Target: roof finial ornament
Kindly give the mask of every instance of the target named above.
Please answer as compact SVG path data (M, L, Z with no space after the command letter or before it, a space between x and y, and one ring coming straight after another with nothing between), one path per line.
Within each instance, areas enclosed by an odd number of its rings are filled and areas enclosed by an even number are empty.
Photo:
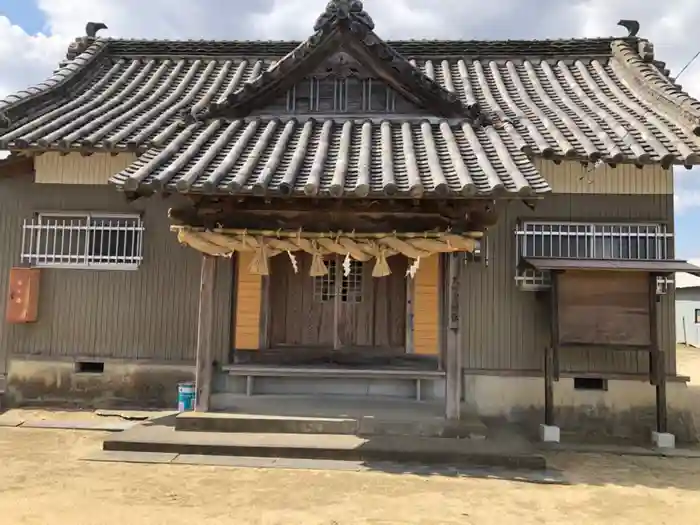
M324 12L318 17L314 26L314 30L318 31L324 28L328 24L349 19L353 19L362 23L372 31L374 28L374 23L371 17L364 11L362 0L330 0L327 4Z
M88 22L85 28L86 36L89 38L95 38L100 30L109 28L104 23L98 22Z
M617 25L626 28L628 31L628 37L636 37L640 29L640 23L636 20L621 19Z

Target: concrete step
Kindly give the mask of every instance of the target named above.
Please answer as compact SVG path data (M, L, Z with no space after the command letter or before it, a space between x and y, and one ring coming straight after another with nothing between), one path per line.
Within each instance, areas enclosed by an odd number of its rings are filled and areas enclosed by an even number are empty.
M376 461L461 466L481 466L539 470L546 469L545 457L529 449L485 440L479 440L393 436L362 437L347 435L248 433L189 432L177 431L172 427L154 425L137 427L107 438L103 443L103 450L116 451L251 457L297 458L371 462Z
M452 437L474 437L486 435L486 426L477 418L467 418L457 422L448 422L443 418L438 417L405 419L370 416L322 417L307 417L292 415L253 414L237 413L206 413L189 412L179 414L174 422L176 431L203 432L308 434L325 434L374 436L378 435L393 436Z

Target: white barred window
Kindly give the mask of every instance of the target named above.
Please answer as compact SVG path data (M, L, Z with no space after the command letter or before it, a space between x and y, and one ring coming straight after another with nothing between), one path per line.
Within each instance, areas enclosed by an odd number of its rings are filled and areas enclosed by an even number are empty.
M542 272L527 268L520 264L522 258L604 259L629 260L668 260L672 251L673 234L667 232L666 226L661 224L598 223L528 221L519 224L516 232L518 269L515 280L521 288L533 290L546 288L550 285L549 272ZM660 293L664 293L668 280L663 278L660 287Z
M144 225L139 215L92 213L65 213L41 213L31 220L25 220L23 226L21 259L23 263L38 267L72 268L85 269L136 269L142 261Z

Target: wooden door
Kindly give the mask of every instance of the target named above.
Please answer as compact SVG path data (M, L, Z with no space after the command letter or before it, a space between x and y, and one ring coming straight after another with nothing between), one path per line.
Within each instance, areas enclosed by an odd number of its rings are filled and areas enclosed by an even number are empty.
M298 272L294 272L291 262L286 255L279 255L271 259L270 276L270 343L271 347L290 346L321 346L330 348L383 347L400 349L405 348L406 288L405 276L407 265L406 258L399 256L392 257L388 260L392 273L389 277L372 278L373 261L366 263L351 261L349 275L345 275L342 257L330 257L325 261L329 271L326 276L314 277L308 276L312 257L307 254L297 254Z
M270 309L270 347L289 346L301 347L310 346L334 347L334 307L332 290L319 288L319 281L309 276L312 257L307 254L296 254L298 270L295 274L290 258L284 253L270 259L269 289Z
M371 276L375 261L364 263L354 260L350 262L350 272L346 275L340 258L336 263L339 271L337 278L338 310L338 332L339 346L344 348L361 347L378 347L400 349L405 349L406 327L406 278L407 260L401 256L395 256L387 259L392 272L389 276L378 278Z

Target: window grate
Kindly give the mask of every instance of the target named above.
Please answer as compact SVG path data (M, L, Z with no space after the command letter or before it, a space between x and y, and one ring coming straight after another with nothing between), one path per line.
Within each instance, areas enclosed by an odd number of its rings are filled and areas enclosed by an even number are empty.
M349 271L346 276L344 271L341 288L341 301L348 303L358 303L362 302L363 284L363 266L361 261L351 260L350 261Z
M361 261L349 260L349 271L346 276L344 265L339 263L337 259L331 259L325 263L328 270L327 275L314 277L314 301L319 302L333 301L337 293L340 297L340 301L346 303L358 303L362 302L363 289L363 265ZM338 273L340 272L341 279L338 281Z
M397 93L380 80L368 79L362 79L352 76L346 78L330 76L324 77L309 77L288 91L286 97L286 108L289 113L329 113L336 114L359 112L396 112L397 100Z
M25 220L23 224L21 262L37 267L116 269L136 269L142 261L143 239L144 226L140 216L108 214L63 214L43 213L30 220Z
M333 259L325 262L328 272L326 275L314 277L314 301L319 302L324 302L333 301L335 295L337 268L337 263L335 259Z
M534 221L521 223L516 231L517 250L516 254L518 267L522 257L587 259L644 260L667 260L672 252L673 235L668 233L665 225L657 224L586 223L570 222L549 222ZM531 269L519 269L516 274L516 281L521 288L534 290L548 288L551 284L549 272L541 272ZM666 278L660 278L659 293L664 293L671 281Z

